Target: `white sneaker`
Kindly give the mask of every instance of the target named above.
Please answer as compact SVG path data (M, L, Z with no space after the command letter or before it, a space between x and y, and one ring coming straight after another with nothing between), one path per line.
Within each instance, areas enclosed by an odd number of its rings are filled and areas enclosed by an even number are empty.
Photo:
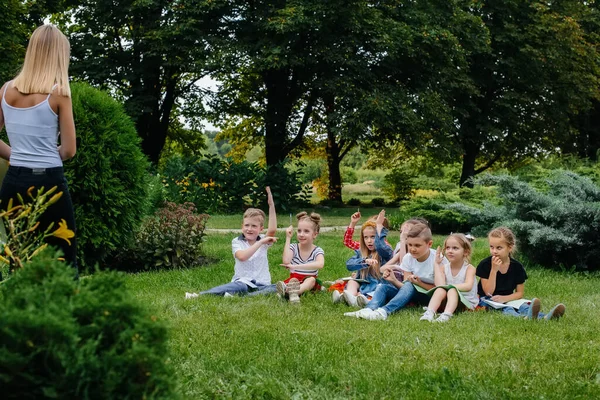
M276 284L276 288L278 296L281 300L286 300L286 292L287 288L286 284L282 281L278 281Z
M350 306L355 307L358 305L357 302L357 296L354 295L347 291L344 291L342 295L342 297L345 303Z
M185 295L185 299L190 299L199 297L198 293L192 293L186 292Z
M359 293L357 297L357 303L359 307L364 308L365 308L369 301L369 300L366 296L361 293Z
M234 296L234 295L228 292L225 292L223 296L225 298L233 298Z
M426 309L425 313L421 316L420 321L424 321L433 322L434 319L436 315L435 312L429 309Z
M332 300L334 304L340 303L342 299L342 296L340 292L336 290L335 289L332 293Z
M443 313L436 319L435 318L435 322L441 322L439 323L448 322L452 316L451 314Z
M364 315L359 317L365 319L370 320L386 320L388 316L387 312L382 308L378 308L370 313Z
M366 315L370 314L375 312L375 311L368 308L364 308L362 309L354 312L350 312L344 313L344 316L350 317L361 318L365 318Z
M300 289L300 283L298 279L294 278L293 278L288 281L288 282L286 290L290 303L296 304L300 303L299 291Z

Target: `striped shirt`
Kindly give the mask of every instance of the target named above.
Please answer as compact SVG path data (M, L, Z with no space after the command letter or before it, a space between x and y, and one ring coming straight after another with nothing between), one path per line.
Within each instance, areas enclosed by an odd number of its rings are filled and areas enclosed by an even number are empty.
M316 261L318 255L324 255L324 251L319 247L315 246L310 254L306 260L302 259L299 250L299 245L296 243L289 244L293 254L291 262L292 265L302 265ZM290 273L295 273L300 275L311 276L318 276L318 270L300 270L290 269Z

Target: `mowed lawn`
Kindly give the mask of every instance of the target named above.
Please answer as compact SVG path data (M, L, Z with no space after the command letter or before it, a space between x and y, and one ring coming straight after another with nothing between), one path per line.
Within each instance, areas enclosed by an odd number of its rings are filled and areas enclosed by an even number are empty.
M230 244L234 234L210 233L204 245L205 254L214 260L207 266L189 269L128 275L128 287L170 327L170 360L183 398L226 398L325 399L346 398L358 399L401 398L522 399L580 399L600 398L600 276L596 274L579 274L551 271L529 266L525 296L542 298L542 312L561 301L568 307L565 317L558 322L528 321L504 316L497 312L467 312L458 314L446 325L418 321L423 310L416 308L405 309L393 315L386 321L368 321L343 317L349 307L332 304L330 294L326 292L304 296L298 307L280 301L274 296L224 298L212 297L184 300L184 292L203 290L230 280L233 273L233 261ZM319 276L323 281L348 275L344 263L353 253L342 245L342 231L322 233L315 242L325 250L327 264ZM287 277L287 271L280 266L284 233L279 232L279 242L270 249L269 258L273 282ZM488 254L486 238L478 238L473 261L474 265ZM398 233L391 233L390 242L395 245ZM287 218L280 218L280 227L287 224ZM436 235L435 245L444 238Z

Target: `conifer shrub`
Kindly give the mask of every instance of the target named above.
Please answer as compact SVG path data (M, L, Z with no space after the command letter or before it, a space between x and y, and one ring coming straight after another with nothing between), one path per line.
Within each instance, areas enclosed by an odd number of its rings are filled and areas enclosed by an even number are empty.
M148 168L149 164L140 147L140 141L132 121L125 113L122 105L103 92L82 83L73 83L72 87L73 107L76 129L79 143L76 156L65 164L65 170L74 206L77 229L78 253L80 264L85 267L93 267L97 262L101 262L116 250L124 248L131 240L147 209Z
M600 257L600 189L592 180L569 171L559 170L552 173L543 187L535 188L531 184L509 175L486 175L476 180L479 185L495 185L501 205L487 204L481 208L470 207L463 204L454 204L451 208L466 216L474 226L474 234L484 235L492 228L501 225L505 225L511 228L517 236L520 249L530 260L546 267L575 267L580 270L592 270L600 268L597 261Z
M0 349L0 385L4 399L52 398L69 399L110 398L175 398L173 375L167 356L167 327L140 304L125 287L123 276L115 272L101 272L80 281L74 280L74 270L63 262L57 261L53 251L46 250L16 272L0 286L0 335L2 342Z

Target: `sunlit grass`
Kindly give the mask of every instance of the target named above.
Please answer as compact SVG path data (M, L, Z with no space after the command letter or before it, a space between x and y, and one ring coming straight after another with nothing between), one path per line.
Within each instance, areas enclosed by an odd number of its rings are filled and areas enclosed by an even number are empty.
M374 322L347 318L342 315L349 308L332 304L328 293L308 294L297 307L281 302L274 296L228 299L213 297L184 300L184 291L198 291L229 281L233 273L233 261L230 244L233 234L216 234L210 233L203 249L214 262L206 267L172 271L143 273L128 276L128 284L138 297L170 325L171 362L176 370L175 378L184 398L357 398L372 399L376 398L555 399L597 398L600 391L600 341L596 340L600 317L597 311L600 305L599 276L550 271L529 267L525 296L542 298L544 312L560 300L567 305L567 313L561 321L551 323L526 321L490 312L471 312L458 314L447 324L432 324L418 321L421 310L414 308L401 311L384 322ZM326 265L319 278L330 280L346 275L345 262L353 253L342 245L342 232L321 233L316 242L326 252ZM280 267L283 233L278 233L280 241L268 251L273 281L287 277L287 270ZM474 263L487 255L487 242L479 238L475 243ZM444 237L435 237L435 244L441 243ZM390 236L390 241L394 244L398 238Z

